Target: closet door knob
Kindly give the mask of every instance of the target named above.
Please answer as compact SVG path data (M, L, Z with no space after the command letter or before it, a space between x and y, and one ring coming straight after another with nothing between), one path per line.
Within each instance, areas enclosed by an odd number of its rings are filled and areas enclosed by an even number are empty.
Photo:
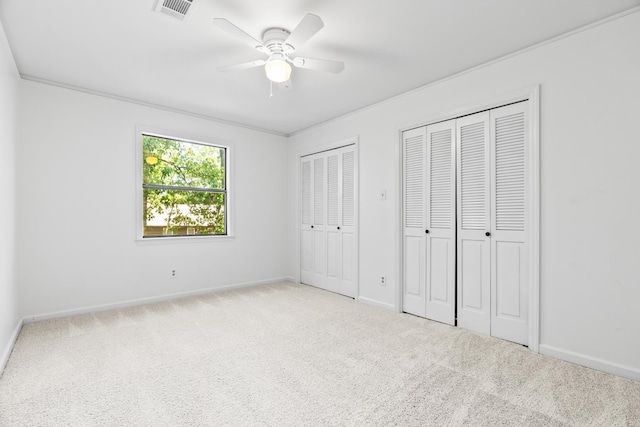
M424 233L429 234L429 230L428 229L424 231L426 232Z
M341 227L337 226L337 230L340 230L340 228Z
M490 232L486 232L485 235L486 236L488 237L492 234Z
M312 230L314 227L312 224L311 226Z

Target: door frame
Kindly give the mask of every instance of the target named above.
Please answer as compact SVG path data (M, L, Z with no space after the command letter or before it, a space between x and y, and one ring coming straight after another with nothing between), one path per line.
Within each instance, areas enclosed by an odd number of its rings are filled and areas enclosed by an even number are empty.
M529 141L528 152L531 163L529 173L528 201L531 211L528 227L530 247L529 256L529 305L528 346L531 351L538 353L540 341L540 95L541 87L539 83L535 85L515 90L478 103L463 106L426 119L418 123L408 123L397 128L397 142L395 151L397 168L396 175L396 190L398 195L396 231L396 276L395 311L402 312L403 276L403 226L404 222L403 211L404 202L402 176L403 172L402 163L402 135L404 131L445 121L514 103L524 101L529 101Z
M296 262L295 269L295 279L297 283L301 283L301 246L300 241L301 237L300 228L302 214L300 197L301 187L301 161L302 157L320 153L352 145L354 145L356 174L355 175L355 223L355 236L357 251L357 256L355 269L356 281L356 293L355 300L358 301L359 297L359 264L359 222L359 184L360 180L359 173L359 136L357 135L352 137L325 144L299 150L293 154L297 165L295 166L296 176L296 188L294 201L296 205L295 215L295 258Z

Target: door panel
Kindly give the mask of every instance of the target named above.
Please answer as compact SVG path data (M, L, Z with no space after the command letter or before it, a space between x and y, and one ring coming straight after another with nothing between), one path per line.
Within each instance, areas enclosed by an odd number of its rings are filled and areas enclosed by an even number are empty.
M424 317L426 308L425 300L424 277L425 256L424 249L424 238L421 236L405 236L404 259L405 263L404 268L404 289L403 310L408 313Z
M490 298L488 285L490 280L489 244L483 237L477 240L467 238L460 241L458 252L458 259L460 270L458 277L458 326L486 334L490 334Z
M529 208L526 203L528 199L528 167L529 163L527 145L528 126L527 101L491 110L491 185L495 202L492 206L492 275L491 280L492 306L491 335L528 346L528 247L528 235L526 226L528 222Z
M356 266L356 251L357 245L354 233L344 232L343 231L341 240L342 244L341 282L340 293L347 296L354 298L357 296L357 284L356 279L357 275Z
M340 157L338 150L334 150L326 156L327 173L326 177L327 193L327 203L326 216L327 220L326 231L327 250L326 254L327 258L327 274L325 283L326 289L336 292L340 292L340 281L341 279L339 274L341 253L341 234L339 226L340 222L340 173L339 169Z
M428 274L429 290L429 296L428 300L435 303L446 304L450 302L448 292L448 285L450 280L449 267L450 263L449 254L450 244L449 239L433 238L429 238L429 250L431 254L430 261L430 269Z
M404 263L403 292L403 311L420 316L425 317L426 311L425 267L426 263L426 181L426 126L403 132L403 196L404 201L403 212L404 224L403 247Z
M455 269L456 203L455 172L456 168L455 159L455 119L426 127L427 142L427 157L426 161L428 168L426 175L427 198L426 221L429 233L426 233L426 317L435 320L449 324L455 324Z
M457 154L458 223L457 251L458 255L458 322L459 326L489 335L491 318L490 303L491 270L489 237L484 234L490 232L490 183L489 174L490 158L489 141L490 135L489 112L483 112L461 118L456 120Z
M340 260L341 280L339 293L354 298L357 296L357 254L356 222L358 205L356 197L357 191L357 167L355 146L349 146L340 150L339 174L339 186L341 194L339 198L340 223Z
M312 284L313 264L313 237L312 232L309 228L308 230L301 230L301 282L307 284Z
M494 256L496 265L495 308L495 315L498 317L513 318L519 318L522 316L521 297L521 291L523 267L523 253L524 245L521 243L509 242L496 242L495 247Z
M311 284L322 288L326 288L327 263L326 248L326 229L325 225L326 213L326 169L325 160L326 156L322 155L316 155L313 159L313 236L314 256L312 282Z
M312 284L313 278L313 235L311 226L312 224L312 200L313 195L312 186L312 174L313 162L311 158L307 157L301 159L300 175L301 187L300 201L301 199L301 227L300 244L301 282L307 284Z
M327 289L335 292L339 292L340 288L339 262L341 233L334 228L336 227L329 227L326 234L327 244L327 272L325 285Z

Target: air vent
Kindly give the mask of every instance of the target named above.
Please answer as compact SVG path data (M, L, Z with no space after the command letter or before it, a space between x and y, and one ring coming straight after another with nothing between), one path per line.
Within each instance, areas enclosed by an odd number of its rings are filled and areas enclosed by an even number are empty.
M193 4L194 0L158 0L156 8L156 12L162 13L170 16L179 20L184 20L188 15L189 11L193 8Z

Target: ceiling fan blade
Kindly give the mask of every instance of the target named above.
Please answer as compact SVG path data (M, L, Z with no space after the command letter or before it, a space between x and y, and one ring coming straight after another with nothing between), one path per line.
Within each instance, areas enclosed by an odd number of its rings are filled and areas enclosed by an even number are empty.
M285 45L289 45L291 51L297 49L301 46L320 30L324 27L324 23L320 17L308 12L284 42Z
M224 72L242 70L261 66L266 64L266 60L256 60L253 61L237 64L230 65L226 66L218 67L218 70Z
M217 27L221 29L231 35L241 40L254 48L262 51L265 48L261 42L257 40L247 33L229 21L225 19L221 18L213 18L213 24Z
M343 62L337 61L319 59L307 58L302 58L298 57L293 60L293 65L299 68L309 69L333 73L339 73L343 71L345 66Z

